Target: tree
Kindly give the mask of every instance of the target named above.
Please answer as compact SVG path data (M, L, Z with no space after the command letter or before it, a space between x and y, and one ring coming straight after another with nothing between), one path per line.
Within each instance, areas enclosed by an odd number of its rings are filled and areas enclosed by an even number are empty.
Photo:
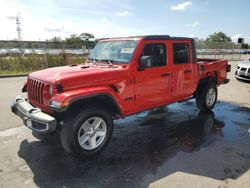
M224 33L222 32L214 32L214 33L210 35L206 38L206 42L232 42L232 39Z
M78 36L83 40L83 41L85 45L88 52L89 54L89 49L91 45L93 42L92 40L92 42L89 40L94 39L94 35L89 33L83 33ZM92 46L93 48L93 45Z
M80 49L81 48L85 45L88 49L88 47L93 47L94 41L91 41L91 39L94 39L94 35L93 35L89 33L83 33L79 35L74 34L72 35L68 38L66 38L65 43L66 43L66 47L69 48L76 48Z
M73 34L68 38L66 38L65 43L66 43L66 47L69 48L78 48L78 49L82 48L82 41L80 37L75 34Z
M242 45L241 43L241 48L244 49L248 49L249 47L249 45L244 43Z
M89 33L83 33L79 35L80 38L85 41L90 41L90 39L94 39L94 35Z
M204 49L205 47L205 43L204 39L201 39L195 38L195 44L197 49Z

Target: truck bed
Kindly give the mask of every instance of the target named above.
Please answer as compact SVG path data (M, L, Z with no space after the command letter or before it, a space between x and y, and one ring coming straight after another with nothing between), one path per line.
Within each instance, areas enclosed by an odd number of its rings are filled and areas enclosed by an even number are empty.
M208 76L208 74L211 75L215 76L218 79L217 82L218 85L222 83L226 80L228 69L228 60L218 59L211 59L203 58L199 58L198 57L197 62L199 69L199 75L200 79L201 79Z

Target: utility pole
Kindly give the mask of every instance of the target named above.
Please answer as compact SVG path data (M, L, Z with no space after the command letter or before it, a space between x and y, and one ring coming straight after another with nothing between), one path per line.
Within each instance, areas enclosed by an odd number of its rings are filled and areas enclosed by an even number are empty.
M9 19L16 20L16 29L18 38L17 38L20 42L22 40L21 33L21 25L20 27L21 23L19 14L18 12L17 16L8 16L7 18Z
M21 41L22 40L21 35L21 29L20 24L21 26L20 18L18 15L16 18L16 26L17 24L16 28L18 36L18 40Z

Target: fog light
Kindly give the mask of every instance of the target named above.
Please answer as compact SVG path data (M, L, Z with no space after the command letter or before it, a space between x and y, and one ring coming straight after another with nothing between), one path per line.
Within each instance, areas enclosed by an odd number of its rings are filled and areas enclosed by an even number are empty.
M28 128L30 128L32 130L40 131L44 131L48 130L49 126L48 128L48 124L41 122L33 120L28 119L27 121L26 119L26 124Z

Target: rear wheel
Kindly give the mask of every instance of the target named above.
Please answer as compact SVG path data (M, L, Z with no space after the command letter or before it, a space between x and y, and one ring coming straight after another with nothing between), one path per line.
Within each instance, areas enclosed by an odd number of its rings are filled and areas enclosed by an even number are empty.
M91 156L96 154L102 151L108 143L111 137L113 130L113 124L111 116L104 108L98 107L89 107L81 111L74 117L68 117L65 121L64 125L62 126L61 133L61 141L64 148L68 153L80 156L81 157Z
M196 104L199 110L202 111L211 111L216 103L217 99L217 87L215 83L211 82L203 85L199 87L196 93Z

